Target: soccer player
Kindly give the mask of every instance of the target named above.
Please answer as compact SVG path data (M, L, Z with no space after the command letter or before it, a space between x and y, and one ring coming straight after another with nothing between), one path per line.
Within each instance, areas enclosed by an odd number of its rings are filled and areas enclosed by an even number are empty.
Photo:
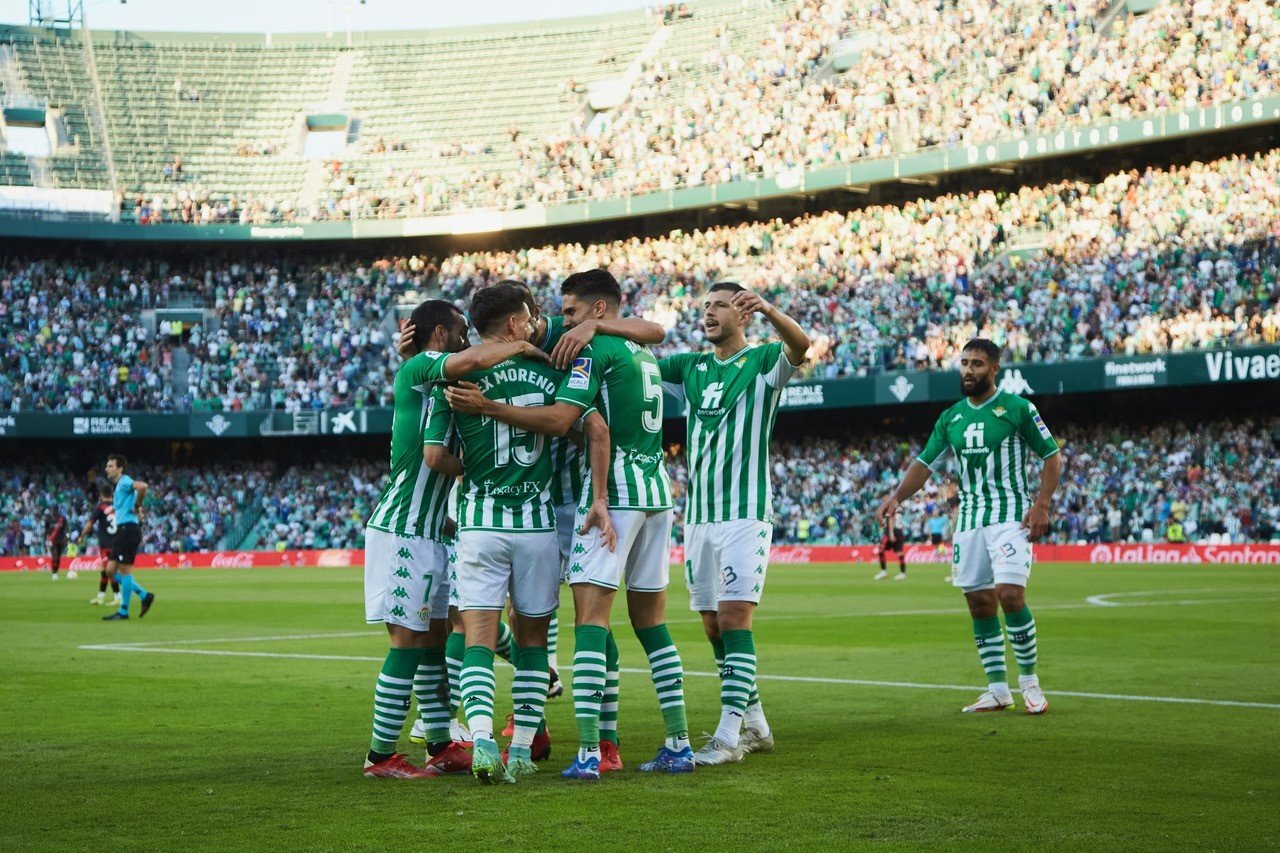
M106 556L110 553L116 529L112 492L110 486L102 485L99 489L99 498L77 539L77 547L82 548L92 529L97 526L98 551L103 557L98 595L90 599L90 604L102 606L105 602L105 593L109 583L114 593L110 606L118 606L120 602L120 585L117 579L109 575L106 566Z
M899 566L899 573L894 580L904 580L906 576L905 551L906 544L901 529L897 524L895 519L890 519L884 526L881 540L877 548L880 570L875 576L874 580L880 580L887 577L886 553L893 550L898 558Z
M537 771L531 755L532 740L542 720L548 691L549 665L546 644L549 619L558 606L560 575L554 514L549 493L554 468L545 437L472 412L454 412L465 465L458 499L457 594L467 640L460 677L463 703L474 744L472 766L475 776L485 783L510 782ZM561 376L551 365L529 359L514 359L468 375L467 380L496 400L515 407L546 406L554 401ZM478 290L472 301L470 318L485 342L514 341L530 347L531 314L522 288L502 283ZM515 621L517 647L513 693L515 727L505 767L494 737L494 649L499 622L509 596L518 617ZM603 473L608 463L608 431L603 419L590 406L580 417L595 468ZM599 524L606 539L611 539L604 488L597 488L585 526ZM427 463L443 471L457 461L439 453ZM434 445L439 438L431 433L426 442Z
M699 612L721 676L721 718L714 734L694 756L698 765L717 765L741 760L746 753L772 750L773 738L761 704L755 678L757 657L752 627L754 611L761 598L772 537L772 491L768 453L783 389L805 359L811 341L801 327L790 317L738 283L722 282L711 287L704 302L703 326L712 351L674 355L660 361L663 383L687 400L688 488L685 535L685 570L691 609ZM749 346L744 331L755 313L765 316L782 341Z
M880 523L889 523L903 500L916 493L952 454L957 459L960 503L952 550L952 583L964 591L970 610L979 657L988 678L988 688L976 701L962 709L965 713L999 711L1015 704L1007 681L1005 643L998 613L1001 609L1020 671L1019 682L1027 713L1040 715L1049 707L1036 673L1037 659L1036 625L1024 594L1032 563L1032 545L1047 529L1049 508L1063 468L1059 448L1032 402L996 388L1000 349L987 339L968 341L960 355L961 388L966 398L944 411L921 454L912 462L898 488L876 510ZM1039 491L1032 501L1026 471L1029 453L1044 459Z
M450 747L448 707L444 702L444 642L448 629L448 564L443 538L449 489L459 470L437 473L424 460L424 433L431 415L431 392L435 384L491 367L509 358L539 352L526 342L497 343L468 349L465 318L450 302L428 299L413 310L417 354L402 363L395 377L390 476L366 527L365 592L366 622L386 624L390 646L375 686L372 736L363 775L386 778L422 778L457 769L462 759ZM413 765L396 749L417 679L420 713L428 719L427 745L432 760L426 768Z
M105 473L109 482L113 484L113 514L116 524L116 530L108 557L107 572L113 578L120 578L121 600L118 610L103 618L104 621L128 620L131 597L136 591L141 603L139 618L145 617L155 600L155 594L144 589L133 579L132 570L141 541L140 523L137 508L138 501L144 498L149 487L147 483L135 480L126 473L127 459L121 454L109 454L105 468Z
M68 520L60 509L52 508L47 515L45 535L51 558L51 580L57 581L62 555L66 549L68 536L67 531ZM72 577L73 573L69 571L68 575Z
M446 393L454 410L486 415L524 430L560 436L589 409L598 406L609 428L612 452L607 479L608 513L617 536L617 549L608 548L601 533L585 532L587 500L579 506L569 574L576 614L573 689L580 744L578 754L564 774L567 778L599 780L602 764L600 724L610 665L609 636L610 612L618 587L625 581L630 622L647 655L667 735L654 760L640 765L639 770L678 773L694 770L684 704L682 661L665 623L665 592L668 581L672 499L661 440L663 404L659 370L653 355L636 343L603 334L579 351L551 406L515 407L488 398L474 387L449 388ZM599 269L567 276L561 287L565 327L570 329L587 320L617 320L622 300L619 284L608 271ZM599 478L591 480L593 492Z

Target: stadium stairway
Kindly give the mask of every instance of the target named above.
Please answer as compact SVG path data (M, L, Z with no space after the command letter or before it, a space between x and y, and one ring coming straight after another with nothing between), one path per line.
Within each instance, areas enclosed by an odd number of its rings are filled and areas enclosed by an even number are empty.
M171 349L171 390L173 399L178 400L185 398L188 392L189 369L191 361L191 354L185 346L179 346Z

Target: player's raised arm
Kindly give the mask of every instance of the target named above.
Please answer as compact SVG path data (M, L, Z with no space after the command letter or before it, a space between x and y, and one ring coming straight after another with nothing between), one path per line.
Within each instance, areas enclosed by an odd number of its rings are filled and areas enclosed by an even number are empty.
M596 334L605 334L623 338L642 345L660 344L665 340L665 330L659 324L640 318L601 318L584 320L565 332L551 352L552 362L558 369L567 370L584 347L591 343Z
M467 382L461 382L444 390L451 409L461 413L486 416L521 429L546 435L565 436L576 421L582 417L583 409L566 402L557 402L553 405L528 407L515 406L486 398L477 385Z
M460 352L450 354L445 361L442 370L443 378L447 380L456 380L470 373L489 369L506 360L519 356L547 361L547 355L526 340L515 341L493 341L474 346Z
M798 367L805 361L807 352L811 345L809 337L796 321L776 307L768 303L754 291L743 290L733 295L731 304L745 316L759 312L775 329L783 343L787 358L792 366Z

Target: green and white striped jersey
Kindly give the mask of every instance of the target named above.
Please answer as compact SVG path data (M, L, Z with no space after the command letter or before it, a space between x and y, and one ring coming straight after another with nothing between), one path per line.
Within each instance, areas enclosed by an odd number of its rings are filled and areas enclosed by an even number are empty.
M458 529L510 532L554 531L555 521L550 495L553 465L545 436L524 431L488 417L454 412L454 424L461 444L464 472L457 503ZM545 363L522 358L509 359L492 368L467 375L463 380L476 383L488 398L521 407L552 405L561 373ZM426 444L443 444L435 432L426 436Z
M570 403L588 412L593 407L599 410L609 426L611 438L611 459L608 492L609 509L654 511L669 509L673 505L662 443L663 402L660 373L656 359L646 348L621 338L601 335L581 351L557 391L556 400ZM589 470L583 485L581 504L589 504L591 494Z
M554 436L549 438L553 465L553 476L551 488L553 506L576 505L583 493L585 456L578 444L565 437ZM565 330L564 319L561 315L547 318L547 330L538 347L549 354L564 334Z
M977 407L966 398L946 410L938 420L925 447L916 459L934 471L938 471L950 456L957 460L960 503L956 531L963 531L1000 523L1021 522L1033 502L1027 476L1028 449L1044 460L1059 452L1059 448L1032 402L1008 392L997 392Z
M723 361L712 352L676 354L659 362L663 384L675 395L683 394L687 402L687 437L689 464L686 523L706 523L739 520L771 521L773 513L769 450L783 389L798 369L788 361L781 342L746 347Z
M428 469L423 460L424 437L433 414L432 391L435 384L444 381L444 367L449 354L434 352L423 352L405 361L397 371L394 382L394 401L389 478L367 524L371 528L403 536L439 539L445 519L452 479Z

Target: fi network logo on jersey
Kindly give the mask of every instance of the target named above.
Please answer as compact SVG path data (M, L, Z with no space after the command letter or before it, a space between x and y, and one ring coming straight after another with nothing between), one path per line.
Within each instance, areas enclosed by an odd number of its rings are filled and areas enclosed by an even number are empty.
M965 441L964 453L981 453L986 452L985 443L985 424L981 422L973 422L968 425L963 434Z
M1035 390L1024 377L1020 369L1009 369L1003 371L998 385L999 390L1016 395L1023 396L1034 394Z
M905 376L899 375L894 382L889 385L888 390L899 402L904 402L914 388L914 384L907 380Z
M216 436L220 436L230 428L232 422L220 414L218 414L205 422L205 426Z
M581 390L586 390L589 386L590 375L592 363L592 358L588 357L579 357L574 360L572 365L567 385L568 389Z
M712 382L703 390L700 408L704 410L712 410L720 407L725 387L724 382Z

